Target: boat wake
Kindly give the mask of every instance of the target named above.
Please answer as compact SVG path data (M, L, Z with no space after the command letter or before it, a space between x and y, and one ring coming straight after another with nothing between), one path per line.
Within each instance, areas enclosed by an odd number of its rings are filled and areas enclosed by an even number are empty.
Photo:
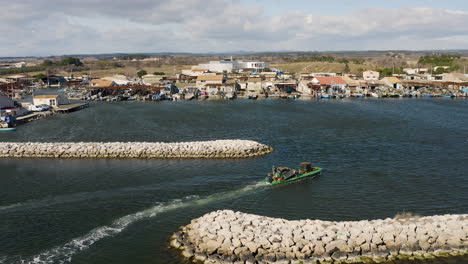
M164 203L160 203L152 207L117 219L108 225L95 228L83 236L75 238L68 242L62 245L45 251L28 259L10 259L4 256L3 260L7 262L22 263L39 263L43 264L54 263L66 263L71 262L73 256L79 252L87 249L100 240L117 234L123 231L130 225L141 220L155 217L165 212L178 209L189 207L206 205L216 201L229 199L269 185L265 183L256 183L258 184L249 185L240 189L215 194L204 197L200 197L195 195L188 196L181 199L177 199ZM0 261L3 259L0 256Z
M45 207L53 205L71 203L84 201L94 199L106 199L118 196L122 196L128 193L134 192L135 190L140 191L154 191L163 188L158 185L151 185L149 186L144 186L130 187L118 189L114 189L98 191L94 192L82 192L70 194L59 195L55 196L29 200L8 205L0 206L0 212L7 211L33 209Z

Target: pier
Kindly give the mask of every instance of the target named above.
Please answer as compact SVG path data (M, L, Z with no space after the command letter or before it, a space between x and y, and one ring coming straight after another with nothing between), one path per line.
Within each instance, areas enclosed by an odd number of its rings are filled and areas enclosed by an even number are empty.
M214 141L204 141L172 143L134 142L59 142L49 143L27 142L0 142L0 158L244 158L265 155L273 151L272 147L254 141L246 140L216 140Z
M171 237L170 245L175 248L180 249L182 256L194 262L201 263L359 263L373 263L390 262L396 260L409 260L468 255L468 215L443 215L423 217L410 215L406 215L380 220L345 221L341 222L314 220L302 220L290 221L282 219L260 216L227 210L211 212L194 220L189 225L183 227Z
M87 103L74 103L76 104L71 104L61 105L55 108L54 111L54 112L61 113L68 113L84 109L85 108L89 107L89 104Z

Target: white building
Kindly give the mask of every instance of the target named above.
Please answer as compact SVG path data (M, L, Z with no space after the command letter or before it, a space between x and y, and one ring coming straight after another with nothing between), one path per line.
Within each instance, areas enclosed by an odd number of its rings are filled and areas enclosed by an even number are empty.
M373 71L364 71L363 74L363 79L367 81L374 81L379 80L380 74L379 72Z
M230 58L219 61L210 61L209 63L201 64L192 67L192 70L203 69L208 70L212 72L225 72L230 73L234 70L241 71L251 70L260 72L269 67L268 63L256 61L247 61L235 60Z
M411 75L412 74L423 74L428 72L429 70L426 68L404 68L403 71L404 72Z
M58 95L38 95L33 97L33 104L35 105L39 105L44 104L49 105L53 107L55 107L59 106Z
M128 85L130 82L126 76L124 75L115 75L111 77L106 77L102 78L103 80L112 81L117 85Z

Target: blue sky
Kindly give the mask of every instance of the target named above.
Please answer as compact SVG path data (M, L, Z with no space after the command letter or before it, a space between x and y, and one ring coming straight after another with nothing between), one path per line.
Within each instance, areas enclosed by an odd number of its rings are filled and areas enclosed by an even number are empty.
M0 35L5 36L0 43L0 56L30 56L127 52L203 52L299 50L305 51L354 50L389 50L393 49L416 50L439 49L468 49L468 1L454 0L450 1L396 0L391 1L349 0L308 1L302 0L148 0L24 0L18 1L0 0Z

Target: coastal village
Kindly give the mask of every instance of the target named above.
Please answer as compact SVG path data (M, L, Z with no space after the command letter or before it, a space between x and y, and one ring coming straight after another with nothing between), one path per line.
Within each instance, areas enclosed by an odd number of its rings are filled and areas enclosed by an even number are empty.
M388 76L381 76L380 71L364 70L360 75L336 72L288 72L278 68L272 68L268 62L242 60L230 57L193 65L188 69L182 69L173 75L167 75L163 72L148 73L142 69L135 77L119 74L101 77L93 77L89 74L64 76L56 74L44 74L38 78L25 74L10 75L0 79L0 128L6 129L56 113L68 113L88 107L87 101L127 101L131 100L152 101L204 100L218 99L216 100L277 98L288 99L339 99L348 97L365 98L440 97L447 98L468 97L468 74L457 72L444 72L450 66L436 66L432 68L405 68ZM18 62L14 64L1 66L18 68L25 67L26 62ZM43 88L53 89L53 93L42 94ZM67 57L72 62L78 59Z

